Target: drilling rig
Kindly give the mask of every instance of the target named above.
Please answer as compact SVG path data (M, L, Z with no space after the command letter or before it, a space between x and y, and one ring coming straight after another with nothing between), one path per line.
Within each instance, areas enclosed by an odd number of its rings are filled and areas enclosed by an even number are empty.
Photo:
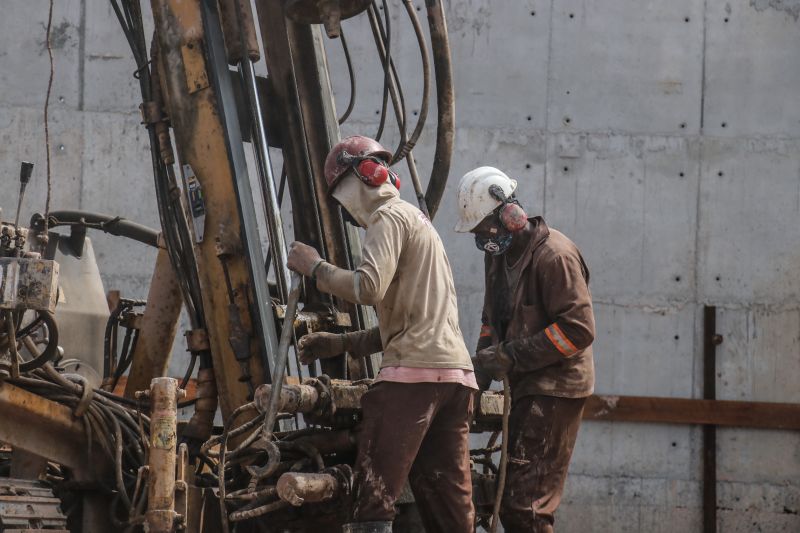
M450 170L455 120L452 69L442 0L425 0L428 42L414 1L402 0L421 53L424 83L422 104L414 127L407 127L404 95L392 55L387 2L354 0L150 0L154 33L147 37L140 0L110 0L136 63L142 125L148 131L154 187L161 227L157 231L119 217L84 211L45 211L24 225L17 220L0 224L0 531L156 531L336 531L347 520L361 398L379 369L379 355L355 359L346 354L309 365L302 365L292 347L305 332L362 330L376 324L374 310L326 295L289 272L281 208L288 191L295 240L314 246L329 263L352 270L360 261L359 232L344 222L340 208L326 193L323 164L353 106L337 117L325 53L325 39L339 39L351 64L341 21L367 16L382 67L383 96L381 124L392 109L400 135L391 163L406 165L420 209L433 220ZM87 230L105 232L158 251L146 301L104 294ZM473 483L479 521L486 521L494 504L496 432L485 447L474 451ZM426 123L431 85L435 91L436 139L432 170L426 181L419 177L413 151ZM182 310L191 327L183 333L190 360L182 380L166 376ZM496 431L502 409L502 395L483 393L473 431ZM395 531L421 531L411 518L397 520ZM31 174L31 164L22 164L19 203ZM191 420L178 423L177 409L193 406ZM413 497L408 490L400 505L413 510ZM266 65L267 76L256 75L259 61ZM280 171L271 156L280 150Z

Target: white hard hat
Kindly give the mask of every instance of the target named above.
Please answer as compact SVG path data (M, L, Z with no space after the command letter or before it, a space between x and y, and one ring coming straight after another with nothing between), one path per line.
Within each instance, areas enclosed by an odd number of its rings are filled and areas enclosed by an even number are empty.
M489 187L497 184L509 198L516 190L517 182L498 169L493 167L485 166L474 169L463 176L460 181L458 191L458 205L459 219L455 227L455 231L464 233L473 230L484 218L490 214L502 203L490 194Z

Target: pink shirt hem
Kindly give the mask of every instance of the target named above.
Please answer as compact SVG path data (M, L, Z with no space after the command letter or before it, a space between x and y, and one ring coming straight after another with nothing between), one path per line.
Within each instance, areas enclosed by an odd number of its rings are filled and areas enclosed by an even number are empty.
M474 372L469 370L448 368L421 368L409 367L389 366L381 369L376 379L376 382L385 381L407 383L434 383L438 382L445 383L457 383L472 389L478 389L477 383Z

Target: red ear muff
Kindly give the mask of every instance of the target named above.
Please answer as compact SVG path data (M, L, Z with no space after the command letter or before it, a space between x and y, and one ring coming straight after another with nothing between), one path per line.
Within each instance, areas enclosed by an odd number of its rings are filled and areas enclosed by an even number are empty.
M503 203L499 207L498 216L501 223L506 229L512 233L523 229L527 224L527 214L514 198L508 198L500 186L496 185L490 185L489 190L490 196Z
M511 232L516 232L522 230L528 223L527 215L521 206L514 203L507 203L500 208L499 217L501 222L506 229Z
M365 184L376 187L386 182L389 177L389 171L387 167L377 162L370 159L365 159L358 163L357 170L359 176Z

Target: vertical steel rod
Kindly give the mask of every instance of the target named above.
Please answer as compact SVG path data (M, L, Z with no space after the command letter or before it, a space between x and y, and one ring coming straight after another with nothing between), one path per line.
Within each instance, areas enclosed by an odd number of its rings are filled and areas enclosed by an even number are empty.
M294 273L291 278L292 283L282 327L278 352L275 363L275 368L272 378L269 404L266 414L263 428L267 435L272 433L277 415L280 397L284 380L285 371L288 358L288 353L294 333L294 321L299 301L301 284L301 275ZM269 437L264 440L269 441Z
M277 285L284 303L288 296L290 275L287 265L287 252L276 188L270 160L266 131L263 119L261 103L259 99L253 62L245 55L240 64L240 72L244 82L249 104L253 134L253 144L261 187L273 265L275 269Z
M247 258L247 263L253 283L252 323L260 339L270 376L273 372L275 355L278 342L274 319L274 314L269 293L253 199L241 137L232 84L228 72L228 65L215 2L211 0L200 0L208 54L208 70L217 95L217 108L225 134L225 140L230 162L241 222L242 240Z
M717 533L717 484L716 461L716 425L703 425L703 533ZM716 399L716 346L721 342L721 338L716 332L716 308L712 306L705 306L703 333L704 338L703 349L704 358L703 369L703 399L712 400Z

